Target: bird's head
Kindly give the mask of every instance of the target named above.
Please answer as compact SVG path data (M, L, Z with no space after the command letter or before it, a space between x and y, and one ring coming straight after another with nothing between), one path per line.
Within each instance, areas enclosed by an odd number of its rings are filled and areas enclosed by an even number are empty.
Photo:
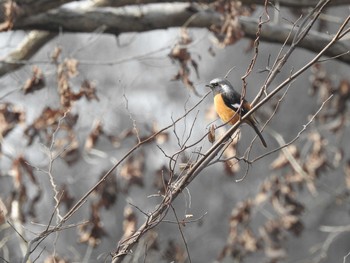
M219 93L229 93L233 91L233 87L231 83L226 79L214 78L216 79L211 80L209 84L206 85L206 87L210 87L214 94L215 95Z

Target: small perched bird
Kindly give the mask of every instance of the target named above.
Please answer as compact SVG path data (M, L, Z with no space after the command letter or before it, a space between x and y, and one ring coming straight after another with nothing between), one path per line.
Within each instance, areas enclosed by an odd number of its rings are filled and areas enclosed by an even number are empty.
M215 78L206 86L212 89L214 96L214 103L216 111L219 116L224 123L228 123L233 125L243 116L251 109L251 106L244 98L242 102L242 96L235 90L230 82L226 79ZM268 147L260 131L257 126L257 122L251 114L244 122L250 125L255 131L259 137L264 147Z

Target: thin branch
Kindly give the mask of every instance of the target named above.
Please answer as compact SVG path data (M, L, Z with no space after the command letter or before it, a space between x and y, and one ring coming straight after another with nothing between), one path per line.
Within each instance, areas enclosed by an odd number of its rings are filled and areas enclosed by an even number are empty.
M17 230L12 223L8 220L6 222L13 228L16 233L20 236L22 240L26 243L28 242L20 232L18 231Z
M307 123L303 125L303 127L293 139L287 143L285 143L283 144L282 142L283 138L277 138L277 140L283 145L266 153L255 158L256 159L251 160L251 162L254 162L259 160L271 154L281 150L282 149L292 144L297 140L299 139L301 135L308 127L313 121L315 118L321 111L324 107L324 105L334 96L332 95L331 95L324 101L316 112L315 112ZM295 165L296 166L292 168L295 168L297 172L301 172L297 166ZM276 133L273 134L278 137L278 134ZM304 173L303 174L304 176L308 176Z
M20 44L17 48L7 55L7 57L0 59L0 77L19 68L23 66L23 64L17 61L25 61L30 58L48 42L56 36L56 34L45 31L32 30ZM50 63L52 62L47 62Z
M170 206L173 211L174 215L176 219L179 231L180 231L181 237L184 243L188 257L189 262L192 263L189 250L187 243L182 230L181 227L181 223L180 223L175 209L172 204Z
M324 49L318 54L308 63L303 67L289 77L279 85L262 100L257 104L247 113L236 124L231 127L221 139L217 140L215 144L194 164L190 168L185 175L179 177L177 181L171 185L165 194L163 199L156 210L150 214L150 216L147 220L130 238L127 242L121 242L113 254L113 263L120 262L123 260L124 256L128 254L132 246L140 239L141 235L149 230L150 225L153 226L153 222L159 223L159 218L168 208L173 201L196 177L220 151L224 146L224 144L237 129L242 122L246 119L254 112L268 101L282 89L293 81L309 67L318 61L318 60L327 50L330 47L339 40L339 36L348 20L350 16L345 20L343 26L340 27L337 33Z
M27 250L26 255L23 262L26 262L28 260L29 256L45 238L51 234L64 229L64 225L79 208L85 203L87 199L96 188L108 178L118 166L134 152L144 144L146 144L154 139L156 136L172 127L178 122L185 118L190 113L211 93L208 92L191 108L183 115L176 120L171 124L162 129L143 140L138 143L125 154L105 175L88 191L79 199L76 203L61 219L57 224L57 225L49 228L49 224L46 230L39 234L39 236L28 242ZM164 204L161 212L156 219L152 217L152 213L148 218L145 224L148 230L154 227L159 224L167 212L168 204ZM127 242L135 236L133 234L132 236L122 241L123 242ZM142 231L139 235L140 235L145 231ZM35 247L32 249L33 245Z
M33 29L47 31L33 31L29 33L38 36L34 38L28 37L23 41L23 45L0 60L0 77L17 69L26 64L39 63L39 61L33 62L26 61L33 56L38 50L50 40L56 36L59 30L66 32L94 32L104 24L105 29L104 33L110 33L118 35L124 32L140 32L158 29L165 29L171 27L181 27L190 17L194 17L188 27L196 27L209 28L213 25L221 25L221 15L213 11L202 5L192 5L189 3L175 3L160 5L153 5L142 8L142 15L138 6L116 9L95 7L102 3L94 2L91 6L72 9L64 8L59 8L48 12L22 19L14 25L13 30ZM294 26L269 23L268 22L260 33L260 41L283 43L286 39L289 31L292 37L286 44L292 44L291 40L294 36L296 32ZM325 44L329 42L331 38L328 34L315 31L310 31L306 37L299 43L299 47L315 52L320 52ZM349 42L337 42L332 48L327 49L324 55L332 57L349 64L350 62L350 56L349 52L350 46ZM252 39L256 39L256 29L260 22L254 18L242 16L238 18L245 36ZM327 4L332 5L336 1L331 1ZM89 62L91 63L106 64L102 62ZM41 62L44 63L51 63L51 61ZM112 64L115 62L107 62L107 64Z

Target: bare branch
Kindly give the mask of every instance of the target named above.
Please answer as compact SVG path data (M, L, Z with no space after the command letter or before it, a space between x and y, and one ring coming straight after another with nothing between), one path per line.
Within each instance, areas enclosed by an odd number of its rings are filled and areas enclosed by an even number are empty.
M59 30L66 32L92 32L104 25L106 29L104 32L118 35L127 32L141 32L158 29L165 29L171 27L180 27L190 19L189 27L200 27L209 28L213 25L219 25L223 22L221 15L202 5L198 5L186 3L171 3L155 5L129 6L121 8L101 7L96 7L106 3L103 1L99 1L89 6L72 9L64 8L60 8L14 21L13 30L26 30L30 29L50 31L52 33L42 32L31 33L21 46L1 60L0 75L1 76L18 68L28 59L34 55L46 42L55 37ZM266 23L260 33L260 40L269 42L284 43L290 33L291 37L287 40L287 44L292 44L293 39L298 30L293 26L270 23ZM332 38L330 35L315 31L309 31L308 34L297 46L314 52L320 52L323 48ZM335 58L346 63L350 63L350 41L342 41L336 43L323 54ZM239 20L242 29L246 37L256 39L256 29L259 23L255 18L247 17L240 17ZM330 1L330 4L335 1Z
M29 16L35 14L36 14L47 11L51 9L57 8L61 6L66 3L72 2L75 0L15 0L16 4L19 9L18 11L20 15L19 18Z
M238 128L240 124L254 112L290 83L297 77L313 64L317 62L319 58L323 55L326 50L339 40L339 36L341 36L344 28L350 18L350 15L344 22L342 26L339 29L337 33L323 50L319 53L308 63L303 67L289 77L278 86L241 118L241 120L231 127L226 134L213 145L197 162L193 164L186 174L182 176L168 188L161 203L155 211L151 213L146 222L133 234L128 241L119 243L117 249L113 255L113 263L121 262L133 246L141 238L142 234L146 232L160 222L159 218L164 216L173 200L191 183L202 170L206 168L210 161L213 160L222 149L224 147L225 143ZM317 17L312 18L316 19Z
M23 61L30 58L45 44L57 35L55 33L51 33L47 31L42 31L32 30L27 36L15 50L8 54L6 58L0 60L0 77L8 73L17 69L23 65L15 62L19 61Z

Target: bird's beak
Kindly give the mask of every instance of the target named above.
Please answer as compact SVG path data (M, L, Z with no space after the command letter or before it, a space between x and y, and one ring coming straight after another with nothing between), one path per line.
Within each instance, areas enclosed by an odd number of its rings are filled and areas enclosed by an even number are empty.
M206 87L210 87L208 88L213 89L213 86L210 84L206 84Z

